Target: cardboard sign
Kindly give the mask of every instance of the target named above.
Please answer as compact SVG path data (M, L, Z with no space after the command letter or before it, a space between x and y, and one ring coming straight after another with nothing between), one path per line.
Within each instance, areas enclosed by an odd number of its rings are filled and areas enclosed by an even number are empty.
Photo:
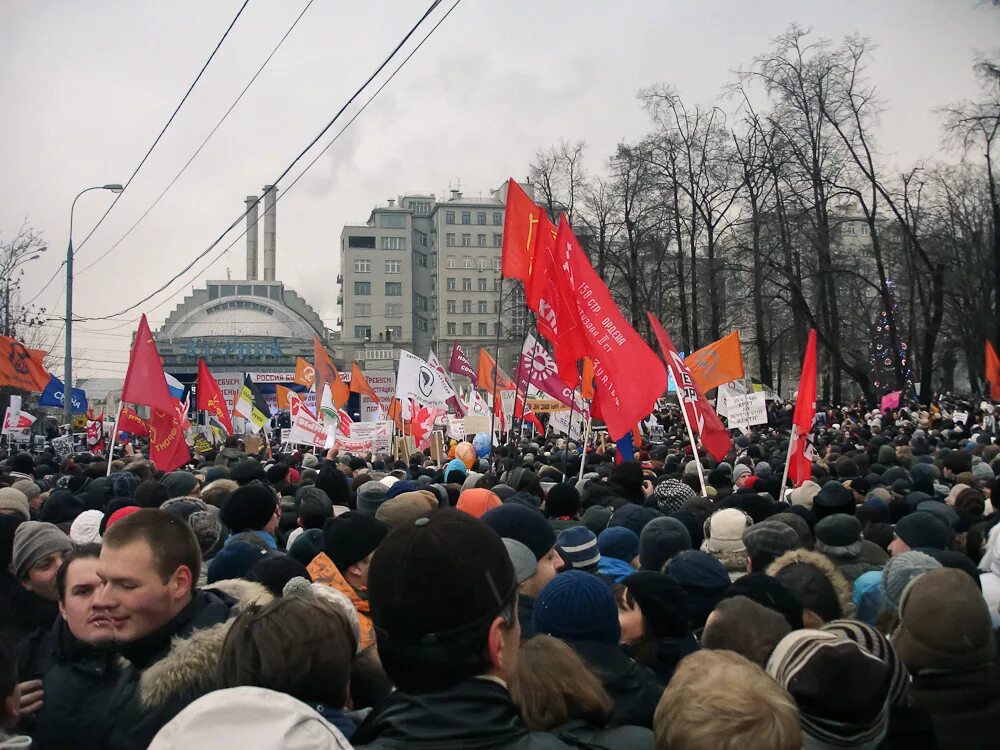
M728 425L730 429L742 429L753 425L767 424L768 419L765 394L760 391L748 394L725 397L726 410L728 417Z
M952 421L956 424L960 424L967 425L969 416L968 412L953 411L952 416Z
M451 415L449 415L447 419L447 433L449 437L460 441L464 439L466 435L466 418L462 418Z
M72 438L68 435L64 435L54 439L50 442L55 453L61 458L69 457L73 452L74 447Z
M249 435L244 438L245 448L245 453L248 455L256 455L260 448L262 440L258 437L253 435Z
M474 435L482 432L489 433L491 420L490 416L468 414L464 419L465 435Z
M570 407L555 399L528 399L527 404L529 409L537 414L544 413L550 413L560 411L568 411Z

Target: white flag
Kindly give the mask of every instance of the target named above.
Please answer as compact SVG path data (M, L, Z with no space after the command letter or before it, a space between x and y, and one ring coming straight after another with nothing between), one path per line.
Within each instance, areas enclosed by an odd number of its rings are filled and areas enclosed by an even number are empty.
M400 350L398 371L396 381L396 397L400 399L410 398L418 403L431 407L446 409L446 402L454 393L453 387L450 393L438 372L428 363L411 353L404 350Z

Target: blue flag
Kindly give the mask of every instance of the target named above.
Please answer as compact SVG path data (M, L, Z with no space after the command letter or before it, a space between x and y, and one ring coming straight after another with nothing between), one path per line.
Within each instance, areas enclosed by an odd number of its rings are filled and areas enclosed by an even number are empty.
M41 394L39 400L39 406L64 408L64 384L51 373L49 382ZM73 388L72 393L72 413L85 413L88 409L87 397L84 390Z
M635 453L633 439L633 434L631 431L615 442L617 449L615 458L617 463L621 463L627 461L633 461L635 458Z

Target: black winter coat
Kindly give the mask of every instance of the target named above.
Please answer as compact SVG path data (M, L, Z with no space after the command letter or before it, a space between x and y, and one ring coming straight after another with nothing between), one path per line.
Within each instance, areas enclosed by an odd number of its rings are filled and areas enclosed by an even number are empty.
M651 670L641 666L625 654L619 646L592 641L567 641L600 680L614 702L614 707L609 724L613 726L633 725L643 727L652 727L653 715L665 687Z
M58 604L41 598L21 586L9 571L0 571L0 638L12 652L19 641L37 629L47 630L54 622L58 614Z

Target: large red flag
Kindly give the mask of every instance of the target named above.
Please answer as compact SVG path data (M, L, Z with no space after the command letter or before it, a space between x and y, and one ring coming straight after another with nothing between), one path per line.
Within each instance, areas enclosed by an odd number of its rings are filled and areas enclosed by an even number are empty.
M527 283L532 273L532 264L539 222L543 214L543 210L535 204L513 178L509 179L507 191L502 246L502 276L506 278L519 279Z
M150 433L146 422L132 409L128 407L123 407L120 412L116 428L118 432L141 437L147 436Z
M732 447L731 435L694 381L689 370L684 361L679 355L669 336L657 318L649 311L647 315L660 347L664 359L675 381L688 422L695 433L700 436L703 446L716 461L721 461Z
M987 338L985 346L986 356L985 378L987 382L985 392L991 400L1000 400L1000 359L991 341Z
M134 339L121 397L121 401L133 404L141 404L167 413L172 412L177 399L171 397L163 369L163 365L145 315L143 313Z
M817 365L816 340L816 330L810 330L800 380L793 418L793 423L795 428L794 439L789 447L791 454L789 465L789 476L797 487L811 477L811 470L814 453L813 446L813 426L816 410Z
M222 392L203 359L199 359L199 366L197 382L197 392L196 409L210 412L226 430L228 435L232 435L234 431L227 406Z
M184 405L175 399L169 412L152 409L149 425L150 437L150 458L160 471L170 472L190 461L190 452L186 443L182 426L184 419Z
M471 380L473 387L479 387L478 374L473 368L466 354L458 341L454 342L449 365L449 372L453 374L458 374L467 377Z

